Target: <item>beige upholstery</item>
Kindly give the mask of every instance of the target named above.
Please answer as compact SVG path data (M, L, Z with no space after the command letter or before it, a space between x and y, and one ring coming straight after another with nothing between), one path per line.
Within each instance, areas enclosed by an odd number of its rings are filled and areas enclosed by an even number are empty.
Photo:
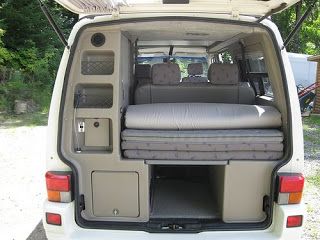
M170 63L162 63L154 64L151 71L152 73L152 83L155 85L178 85L181 79L181 74L180 69L178 64L172 63L168 62Z
M136 65L135 66L135 78L139 84L151 83L151 65L147 64L138 64Z
M254 104L255 100L255 94L253 89L245 85L236 86L220 85L215 86L210 83L181 83L175 86L163 85L157 85L147 84L141 85L136 88L135 95L135 104L160 103L177 103L188 102L211 103L231 103L250 104Z
M188 71L188 77L183 78L182 81L183 82L188 82L197 83L204 82L208 82L208 79L205 77L200 76L203 75L203 67L202 63L192 63L190 64L189 64L187 69Z
M189 130L202 129L206 130L211 129L241 129L264 128L277 128L281 126L281 115L276 108L269 106L248 105L236 104L199 103L173 103L171 104L155 104L133 105L129 106L125 115L125 124L126 128L136 129L169 130Z
M237 85L239 81L239 73L238 68L236 64L222 64L212 63L209 68L208 71L208 78L212 84L217 85Z
M195 76L196 75L202 75L203 73L203 67L202 63L191 63L190 65L189 63L187 70L189 75Z
M135 93L135 104L160 103L181 103L185 102L214 103L228 103L251 104L255 104L255 94L253 89L247 83L239 83L233 84L235 80L231 81L230 75L225 74L228 81L225 81L229 84L215 84L203 82L193 83L182 82L174 85L171 83L160 85L155 84L153 78L153 84L145 84L137 87ZM214 76L213 72L220 68L225 70L228 69L234 73L233 77L237 82L239 77L234 75L237 70L237 66L228 64L211 64L208 75ZM165 65L174 65L172 64L157 64L152 67L157 73L161 69L165 70L168 67ZM160 76L164 77L164 72L156 76ZM219 65L217 68L213 68L217 65ZM218 79L221 83L221 78Z

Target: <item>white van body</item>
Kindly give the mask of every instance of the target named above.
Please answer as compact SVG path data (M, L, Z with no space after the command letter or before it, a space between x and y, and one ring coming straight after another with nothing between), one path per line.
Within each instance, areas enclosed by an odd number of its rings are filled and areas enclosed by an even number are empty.
M227 2L223 1L213 4L209 1L190 1L191 7L186 4L163 4L157 1L148 4L115 6L106 5L102 8L92 6L105 1L82 1L82 9L77 1L65 0L56 1L83 17L74 27L68 40L68 47L64 51L56 79L50 109L48 125L46 164L48 173L71 173L71 190L66 193L61 192L59 200L45 200L43 222L48 239L190 239L300 239L302 232L302 223L292 227L287 224L291 216L305 216L304 204L300 200L294 204L286 204L291 193L278 194L278 176L302 176L304 158L302 125L295 81L293 75L287 52L282 48L283 41L276 25L267 18L257 24L273 35L275 52L279 53L278 60L281 67L268 63L268 75L282 72L283 84L273 83L273 92L279 96L284 93L274 87L277 86L285 92L279 101L278 109L282 117L282 126L277 129L284 130L284 154L288 158L280 160L264 161L218 159L202 161L176 159L170 163L168 159L133 159L120 146L120 131L130 127L129 113L134 113L134 106L141 106L127 100L127 104L121 104L121 98L126 99L125 76L117 75L118 53L115 49L114 69L116 76L101 78L97 76L78 75L72 68L81 61L74 56L83 57L100 51L100 48L83 47L80 43L96 32L104 32L113 44L114 39L107 34L117 32L117 21L123 25L130 34L135 34L134 28L145 21L150 23L171 18L174 27L175 21L185 21L201 25L198 21L218 21L217 25L226 20L226 32L229 25L240 23L244 25L255 22L260 17L284 3L280 1L237 1ZM169 167L173 164L184 173L195 165L202 169L206 167L210 168L210 174L215 175L213 182L220 181L220 169L223 169L225 189L217 186L218 195L223 195L221 208L217 207L220 215L215 219L215 223L207 225L191 221L193 225L189 227L187 220L180 216L170 217L154 217L155 225L150 222L152 215L149 203L152 193L148 192L153 186L152 180L158 181L163 173L161 166ZM114 93L112 110L77 108L72 112L77 92L82 91L89 95L90 81L94 82L94 91L103 86L105 78L108 87L111 83ZM90 123L100 120L96 126L104 126L106 118L113 121L109 130L111 138L106 139L97 132L93 131L93 139L86 135L87 147L78 148L74 136L82 134L81 125L88 132ZM268 193L271 197L271 210L262 211L262 198L255 200L255 192ZM111 206L113 216L109 215L109 209L104 206L110 196L114 196L112 204L124 201L120 208ZM273 97L260 95L255 95L257 110ZM91 158L95 167L86 178L80 169L87 168L86 158ZM60 215L60 222L53 224L48 219L48 213ZM99 141L104 142L103 147L111 141L113 150L100 150ZM85 208L78 210L81 192L85 195ZM115 27L105 31L102 30L110 21ZM105 160L115 161L114 165L103 165ZM232 45L232 40L225 41L225 48ZM131 195L118 193L120 187ZM129 209L131 204L138 204L138 209ZM126 113L125 123L121 123L120 118ZM261 209L257 213L250 209L250 203L253 209ZM288 7L296 2L286 1ZM65 160L71 156L75 157L69 162ZM248 50L248 38L244 42ZM180 123L185 126L187 118ZM138 127L140 122L134 123L130 123ZM133 198L129 202L122 198ZM88 182L80 182L83 177ZM102 192L110 188L112 192ZM164 102L160 107L167 108ZM185 26L180 22L176 22L180 26ZM106 48L102 52L112 51ZM67 83L70 74L72 80ZM176 107L185 107L182 103ZM127 188L125 184L134 184ZM246 204L246 197L251 199ZM122 106L127 109L124 114ZM74 121L73 117L82 119ZM128 214L122 216L123 210ZM147 115L145 125L149 121ZM171 43L178 45L176 40ZM150 129L155 123L151 122ZM106 1L109 5L113 1ZM190 123L196 125L198 121ZM101 162L101 169L97 168Z

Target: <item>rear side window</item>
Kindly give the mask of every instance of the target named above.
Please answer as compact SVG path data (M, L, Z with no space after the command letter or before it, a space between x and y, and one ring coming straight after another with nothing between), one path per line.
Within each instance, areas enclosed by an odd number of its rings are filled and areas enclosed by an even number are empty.
M169 62L177 63L179 66L181 73L181 78L188 77L188 73L187 69L189 64L194 63L202 63L203 67L203 72L202 76L207 76L208 66L207 58L205 57L195 57L189 56L191 57L185 56L174 56L169 59L171 61ZM152 65L158 63L162 63L169 57L167 56L153 56L155 57L147 56L138 56L137 60L138 64L148 64Z
M273 93L269 78L265 64L264 57L260 56L261 57L250 57L246 59L246 63L247 71L250 82L253 86L257 96L266 96L273 97Z

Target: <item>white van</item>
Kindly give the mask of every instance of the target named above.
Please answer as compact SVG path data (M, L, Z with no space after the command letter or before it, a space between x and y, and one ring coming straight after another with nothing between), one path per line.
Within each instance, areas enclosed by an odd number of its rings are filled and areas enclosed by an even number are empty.
M230 1L178 0L123 1L95 0L56 0L66 8L80 15L80 21L74 26L63 55L55 84L49 115L46 182L48 197L44 205L43 222L48 239L185 239L300 239L305 211L301 200L304 182L302 172L304 159L302 127L296 87L286 51L278 29L266 16L294 4L297 0L234 0Z

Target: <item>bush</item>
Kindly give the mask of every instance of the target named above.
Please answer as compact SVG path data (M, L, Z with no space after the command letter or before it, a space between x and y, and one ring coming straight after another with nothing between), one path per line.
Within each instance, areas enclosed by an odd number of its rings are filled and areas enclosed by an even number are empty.
M12 113L14 109L15 100L19 100L30 101L35 103L37 109L43 111L48 111L49 106L51 97L51 87L43 84L40 82L26 82L18 77L13 80L2 84L0 84L0 111L4 111L8 113Z

